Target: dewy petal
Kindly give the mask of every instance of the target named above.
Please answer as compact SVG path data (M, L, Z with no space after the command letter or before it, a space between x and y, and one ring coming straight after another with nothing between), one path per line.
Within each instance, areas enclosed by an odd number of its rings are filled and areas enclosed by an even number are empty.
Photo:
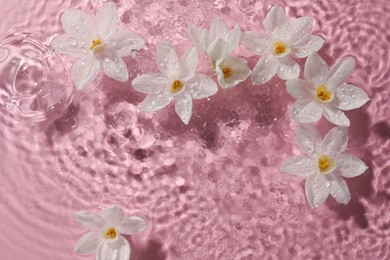
M166 78L161 76L162 75L156 75L144 74L137 77L132 81L132 85L134 89L140 92L147 94L157 94L164 91L169 84L169 82Z
M147 222L141 217L137 216L133 216L131 217L125 218L122 222L121 227L120 225L119 230L121 234L132 235L139 233L147 229Z
M186 82L188 90L191 94L194 100L195 99L199 99L206 98L213 95L218 91L218 87L216 83L209 76L201 74L197 74L199 75L196 75L190 80Z
M206 53L208 45L208 33L206 29L201 29L195 26L191 25L188 34L189 38L194 46L205 53Z
M349 178L358 176L364 173L368 168L366 164L363 161L356 157L351 155L343 155L345 154L338 156L336 159L336 163L338 172L343 176Z
M347 127L350 125L350 121L349 120L343 112L336 108L330 105L326 106L324 106L323 116L330 122L336 125L340 126Z
M240 41L241 35L241 29L239 25L240 24L236 24L233 30L229 32L229 33L227 41L227 49L226 54L228 54L234 51L238 45Z
M304 37L309 33L312 27L312 22L313 24L312 18L308 17L302 17L294 19L293 19L284 24L277 33L277 38L280 38L280 40L284 41L290 46L295 47L295 44L300 42L302 39Z
M326 84L329 88L334 89L339 86L346 81L347 78L349 77L353 70L355 66L355 60L352 56L348 56L343 58L334 65L332 67L327 75Z
M340 154L345 150L348 143L348 129L345 127L334 127L327 133L323 140L322 145L322 149L323 153L327 154L334 157L339 155Z
M222 39L225 41L229 40L228 39L228 31L226 23L219 17L213 21L210 27L209 40L211 42L212 42L218 39Z
M81 57L80 59L76 60L76 61L73 66L72 74L72 78L75 85L78 90L81 90L94 80L95 77L99 70L100 66L99 62L93 54L94 53L90 53L89 55Z
M299 101L295 102L292 108L292 118L295 122L300 123L312 123L318 121L321 117L323 112L323 108L316 101L312 100L297 100Z
M368 95L362 90L356 86L351 84L344 84L337 88L336 91L336 95L339 101L338 108L344 110L349 110L353 109L358 108L364 105L369 99Z
M338 203L347 204L350 200L351 197L346 181L334 174L330 174L329 177L331 181L330 193L335 199Z
M117 21L118 23L118 11L116 5L112 2L106 2L99 11L96 16L97 32L99 36L106 40L107 39L116 31Z
M271 79L277 72L279 68L279 63L276 59L269 57L262 57L257 63L254 68L252 72L251 78L253 83L256 84L263 84Z
M277 59L278 63L279 61L279 66L277 74L278 74L279 78L286 80L296 78L298 78L300 73L300 68L298 64L295 61L288 57Z
M140 105L140 109L145 112L152 112L163 108L169 104L173 98L169 93L165 92L158 94L151 94L146 97L141 103Z
M182 91L181 93L175 96L175 110L181 119L187 125L192 115L192 99L191 94L187 91Z
M82 236L76 245L74 249L74 252L82 254L88 254L92 253L96 251L98 247L101 242L99 235L97 232L90 232Z
M111 78L115 79L115 80L124 82L128 80L129 76L128 75L127 67L122 58L117 55L113 52L112 52L105 56L101 62L102 67L104 74Z
M227 43L225 40L221 39L218 39L216 40L210 44L207 50L207 54L213 61L217 61L217 60L222 58L226 56L227 52Z
M78 211L75 216L77 221L78 221L81 226L89 230L96 230L101 228L105 225L106 221L100 216L92 212L86 211Z
M302 58L306 57L311 54L316 52L321 49L325 41L322 37L314 35L307 35L307 40L303 43L293 49L291 53L293 57L298 58Z
M266 53L270 53L271 51L271 42L270 38L266 35L259 32L244 32L241 38L241 42L243 46L254 54L258 55L262 55Z
M174 78L178 76L180 68L179 61L175 50L168 44L164 42L158 44L157 49L156 57L157 61L157 65L161 73L165 75L169 78Z
M139 34L129 31L116 31L105 43L109 49L115 50L118 56L122 57L127 56L131 54L133 50L137 50L141 49L144 45L145 41L144 40Z
M96 260L129 260L130 258L130 246L128 241L121 236L120 236L118 240L116 242L110 243L101 243L97 250L96 256Z
M87 39L85 38L91 37L95 29L94 25L93 20L89 15L84 12L80 10L74 9L67 9L61 16L61 20L64 31L68 34L83 39Z
M216 71L219 83L222 88L227 88L235 86L239 83L246 80L246 79L250 74L251 72L246 60L242 58L228 56L224 58L217 61L216 66ZM223 68L227 67L231 69L232 73L232 75L227 78L224 77Z
M321 136L317 130L316 129L316 128L311 125L305 124L300 124L298 128L296 133L297 135L297 139L298 143L302 150L304 150L307 154L311 155L316 152L320 147L321 149L322 140Z
M318 207L325 201L328 196L330 192L330 186L329 189L326 185L326 182L329 181L325 175L318 173L311 176L307 177L305 187L305 191L307 199L308 200L311 207L314 208Z
M86 42L82 40L78 40L72 36L68 34L64 34L59 36L55 38L51 44L55 51L61 54L63 54L67 55L71 57L78 58L86 55L88 51L87 52L87 48L85 44Z
M317 163L314 159L303 156L293 156L289 158L282 164L280 170L283 172L287 173L291 175L295 175L301 177L307 177L314 174L318 171L318 167Z
M104 218L110 223L115 225L118 226L120 225L124 217L124 213L122 208L119 206L115 205L110 207L109 207L102 210L101 215Z
M272 34L275 29L280 26L284 24L288 21L285 11L281 6L276 5L271 8L271 9L268 13L265 19L263 24L266 31L270 34Z
M198 63L198 55L197 51L195 47L192 47L185 52L180 61L180 67L179 78L183 80L184 81L186 81L192 78L195 74Z
M309 55L305 63L304 74L305 79L307 80L311 80L313 84L322 84L325 82L325 78L328 72L328 66L325 61L325 60L320 57L317 53L312 53L314 54Z
M293 97L298 100L305 99L310 99L312 96L312 92L310 91L310 87L308 83L304 80L300 79L291 79L286 82L287 90L287 92Z

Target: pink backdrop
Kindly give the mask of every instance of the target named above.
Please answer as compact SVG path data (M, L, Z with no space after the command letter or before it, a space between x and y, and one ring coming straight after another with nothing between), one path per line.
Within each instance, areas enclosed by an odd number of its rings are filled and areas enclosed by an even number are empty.
M390 259L390 159L390 107L389 103L390 83L390 6L388 0L311 0L287 1L221 0L185 1L116 0L120 15L120 27L126 27L143 35L148 43L136 56L125 58L131 80L123 84L101 76L83 92L75 93L68 77L72 59L49 54L46 46L56 34L61 34L60 13L72 6L95 14L104 1L42 0L1 1L0 32L7 38L0 49L0 231L0 260L95 259L95 255L83 256L73 254L74 245L85 230L74 220L74 213L80 209L97 210L104 205L119 204L129 213L144 216L150 222L147 231L130 238L133 260L286 259ZM207 27L218 15L226 20L230 28L238 21L244 30L263 30L262 23L269 6L276 3L285 7L290 17L307 15L315 18L314 33L324 36L326 43L320 53L331 64L344 55L354 55L358 65L349 81L363 88L373 100L361 108L347 113L351 121L349 151L364 160L370 168L361 176L347 180L353 198L347 206L337 204L331 197L317 210L311 209L305 199L303 179L282 174L278 167L287 157L299 151L295 138L295 124L289 119L293 99L287 94L284 82L275 79L263 86L253 86L250 79L234 88L222 90L208 100L195 101L193 117L187 127L181 122L172 105L151 115L139 112L136 105L145 97L131 88L130 81L138 74L157 70L154 61L156 43L166 39L181 53L190 43L186 36L190 24ZM237 54L247 58L252 69L257 59L241 47ZM209 62L202 57L201 71L210 75ZM323 135L332 126L322 120L318 125ZM34 36L10 35L15 32L30 32ZM15 60L24 63L19 69L15 65Z

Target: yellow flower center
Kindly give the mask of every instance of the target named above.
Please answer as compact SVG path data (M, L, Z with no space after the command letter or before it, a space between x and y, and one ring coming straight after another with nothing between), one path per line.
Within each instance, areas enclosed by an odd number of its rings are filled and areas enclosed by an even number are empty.
M182 82L178 80L174 80L171 85L170 89L172 94L174 94L180 91L184 86Z
M108 228L105 232L104 230L103 236L107 239L115 239L117 237L117 233L115 228L113 227Z
M273 48L274 46L274 54L279 55L281 55L285 53L286 51L287 53L288 47L282 42L275 42Z
M90 49L95 52L99 51L103 49L104 45L100 39L98 38L97 38L93 40Z
M331 170L335 167L335 160L332 158L325 155L321 155L318 159L318 166L320 170L321 173L325 173Z
M226 79L232 76L233 74L233 70L229 67L223 67L222 70L223 75L225 79Z
M323 84L320 84L316 89L316 95L318 99L322 102L326 102L331 101L332 97L333 99L333 94L332 92L328 90L327 86Z

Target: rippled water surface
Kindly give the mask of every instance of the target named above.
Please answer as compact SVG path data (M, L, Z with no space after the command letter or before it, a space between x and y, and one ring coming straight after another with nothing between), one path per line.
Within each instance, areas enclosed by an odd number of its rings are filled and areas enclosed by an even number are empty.
M147 44L137 55L125 59L130 75L129 82L119 83L101 75L83 92L75 92L68 77L72 60L52 53L47 47L54 36L63 33L59 17L63 10L72 6L95 14L103 1L69 0L33 1L29 0L11 1L1 0L0 97L0 260L39 259L94 259L94 255L82 256L73 254L73 247L84 231L76 222L73 214L80 209L99 210L103 205L120 204L129 213L144 216L150 223L148 231L129 238L133 260L293 259L390 259L390 159L390 107L389 103L390 83L390 6L388 0L312 0L282 1L222 0L184 1L116 0L120 15L120 26L132 29L145 37ZM370 95L371 101L361 108L347 113L351 121L349 151L363 159L371 168L361 176L347 180L353 198L347 206L337 204L331 197L317 210L311 209L305 199L303 179L284 175L277 170L283 161L298 150L290 114L293 99L287 95L284 81L274 80L263 86L253 86L249 80L232 89L222 90L208 100L199 100L194 103L194 114L188 126L183 125L172 106L156 113L146 114L139 112L137 106L144 97L131 88L130 82L138 74L156 70L154 59L156 42L168 40L182 53L190 43L186 36L189 25L207 26L219 15L232 27L238 21L244 30L262 30L262 21L269 7L276 3L285 7L290 17L309 15L315 19L314 33L324 36L326 43L320 54L331 64L344 55L353 55L357 61L357 67L349 81L358 85ZM241 48L237 54L247 58L252 68L258 59ZM200 70L211 75L207 60L203 58ZM323 134L331 127L328 123L321 121L318 125Z

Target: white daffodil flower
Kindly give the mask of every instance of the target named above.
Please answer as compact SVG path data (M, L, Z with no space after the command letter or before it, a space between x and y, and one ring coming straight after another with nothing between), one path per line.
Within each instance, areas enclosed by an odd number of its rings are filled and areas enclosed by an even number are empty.
M239 43L241 35L240 25L236 24L233 30L229 31L226 24L221 18L217 18L211 25L209 33L206 29L202 29L192 25L189 30L189 37L195 47L196 47L212 59L212 67L216 72L219 84L223 88L227 88L232 87L245 80L249 76L251 72L245 59L230 56L228 55L235 50Z
M255 55L261 55L262 57L254 67L251 77L254 84L262 84L270 80L276 73L281 79L286 80L299 77L300 71L300 66L291 58L301 58L306 57L312 53L317 51L324 45L324 39L319 36L310 35L313 21L310 17L304 17L288 20L284 9L277 5L271 8L263 23L265 28L266 34L253 31L244 33L241 39L241 44Z
M59 53L78 58L73 66L72 78L77 89L81 90L95 78L101 67L103 71L107 76L120 81L128 81L128 75L127 67L121 57L130 55L133 50L138 50L144 46L144 39L139 35L130 31L116 31L118 16L118 11L114 3L108 2L103 5L101 9L97 14L95 20L83 11L75 9L69 9L64 12L61 17L62 24L65 34L55 38L52 43L52 47Z
M143 231L147 228L147 224L145 220L139 216L125 217L122 208L118 206L112 206L102 210L100 214L96 214L92 212L85 211L81 211L76 214L76 218L81 226L91 231L82 236L75 247L74 252L82 254L88 254L96 252L96 260L129 260L130 256L130 249L129 242L120 234L127 235L133 235Z
M346 127L350 125L349 120L341 110L349 110L361 107L370 99L364 91L352 84L343 83L351 74L355 66L355 61L353 57L347 57L340 59L329 71L327 63L316 53L310 55L306 61L304 72L305 79L294 79L288 80L286 84L288 93L297 100L292 109L292 116L293 120L299 123L311 123L319 120L322 115L333 124Z
M350 199L350 195L348 187L345 181L341 177L351 178L363 174L367 168L366 164L357 157L343 153L348 143L348 132L347 128L335 127L329 131L323 140L318 132L313 126L307 125L300 125L297 130L297 138L301 149L305 151L308 156L294 156L287 159L280 168L282 172L306 178L305 190L307 198L312 208L318 207L325 201L329 194L336 199L337 202L347 204Z
M140 110L147 112L155 111L163 108L169 104L174 98L175 102L175 111L184 123L188 124L192 114L192 99L202 99L213 95L217 92L218 88L215 82L208 76L200 74L195 74L198 62L198 54L196 48L188 49L180 60L177 56L176 52L168 43L160 43L157 47L156 59L158 68L161 74L151 75L153 74L144 74L139 76L132 81L132 85L138 91L149 95L140 104Z

